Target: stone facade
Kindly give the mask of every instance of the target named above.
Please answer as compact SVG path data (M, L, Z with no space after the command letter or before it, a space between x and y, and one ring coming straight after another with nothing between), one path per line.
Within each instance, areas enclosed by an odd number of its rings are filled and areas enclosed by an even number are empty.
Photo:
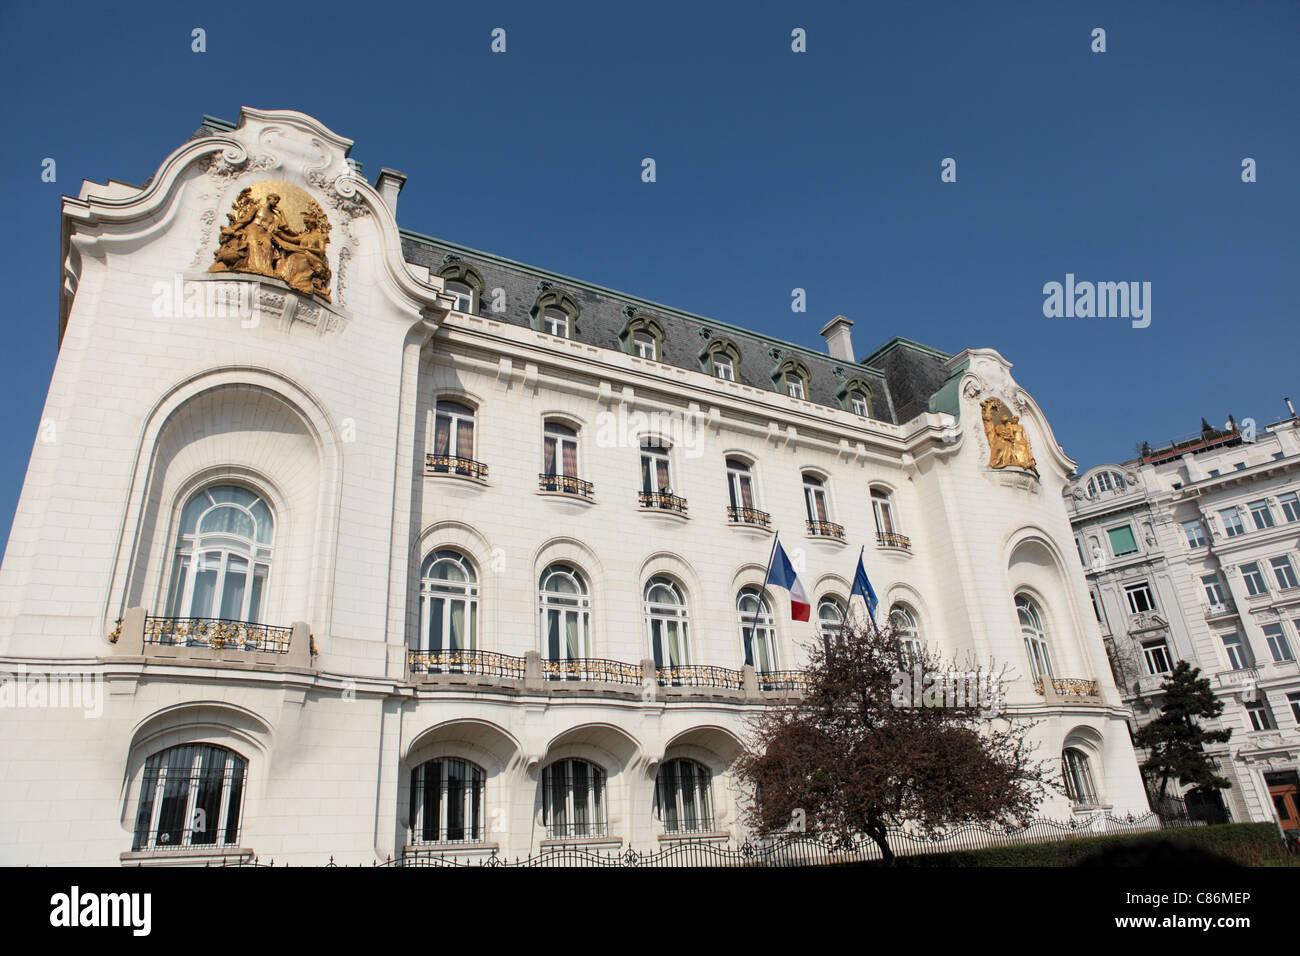
M1066 745L1088 756L1096 789L1084 799L1052 798L1043 815L1147 812L1120 697L1111 681L1061 499L1074 467L1004 358L982 347L951 356L897 339L889 361L908 368L908 403L941 365L944 380L913 417L896 417L888 372L445 242L398 230L394 209L403 177L385 169L372 187L347 156L352 144L303 114L244 109L237 126L210 120L141 187L88 183L64 204L61 347L0 577L0 664L26 703L0 709L0 862L14 864L202 861L238 855L305 863L371 863L421 841L433 806L474 818L445 845L455 854L529 854L557 840L647 850L674 838L723 839L743 836L728 768L749 716L794 692L823 597L847 600L860 546L883 608L906 605L921 634L950 657L1010 664L1009 716L1033 720L1041 757L1057 760ZM271 279L207 271L234 196L268 178L306 191L330 217L331 303ZM791 622L787 595L769 591L774 637L764 663L746 665L737 595L762 583L774 529L795 561L814 605L814 623ZM978 403L992 396L1017 411L1033 445L1040 474L992 468ZM557 565L581 576L582 654L550 643L538 582ZM230 614L193 615L202 574L222 575L221 600L249 607L249 590L232 591L235 544L270 570L255 586L258 626ZM707 809L696 827L668 823L655 784L677 760L711 775ZM239 495L241 517L209 539L220 573L185 549L190 504ZM1015 598L1033 596L1062 682L1030 680ZM646 587L660 578L678 589L683 640L672 655L654 640ZM580 486L546 487L545 423L569 428ZM659 436L680 510L646 498L641 442ZM750 467L752 523L729 514L728 459ZM43 706L31 690L35 675L88 691L86 706ZM433 621L472 640L472 654L426 657ZM445 599L435 565L442 553L473 577ZM720 378L707 350L719 339L733 347L734 378ZM809 527L807 478L822 481L828 511ZM469 412L473 433L439 425L441 404ZM269 512L275 533L256 540L235 525ZM878 533L872 490L893 508L890 535ZM568 336L546 332L548 302L570 320ZM804 377L804 399L786 394L782 368ZM220 817L167 829L167 813ZM654 355L638 354L638 330L657 338ZM222 626L177 618L236 617Z

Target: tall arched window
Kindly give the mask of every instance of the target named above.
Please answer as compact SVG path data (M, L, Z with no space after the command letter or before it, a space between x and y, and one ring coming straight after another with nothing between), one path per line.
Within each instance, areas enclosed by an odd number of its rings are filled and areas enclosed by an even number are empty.
M417 650L430 652L477 650L477 631L479 588L474 567L465 556L450 550L438 550L429 555L422 566L420 589L420 626Z
M656 780L656 811L666 833L708 832L713 829L711 798L711 773L705 766L693 760L678 758L666 761L659 769Z
M482 768L465 760L454 758L435 758L416 767L411 770L410 824L413 843L476 842L484 839L484 804L485 774Z
M775 619L770 601L758 588L746 587L740 591L737 601L737 611L742 643L745 655L745 663L752 665L759 674L774 672L779 669L776 640Z
M688 606L682 589L676 582L664 576L655 576L647 583L644 592L644 609L647 629L650 639L652 653L656 668L660 669L690 665L688 623Z
M803 473L803 484L808 521L814 523L824 523L830 520L827 495L823 479L811 473Z
M864 417L869 417L869 399L867 393L859 389L850 390L848 397L850 410L855 414Z
M542 572L539 583L539 612L544 654L547 660L556 661L582 660L591 657L591 603L588 587L579 569L567 564L557 563L549 566Z
M915 614L907 605L899 603L892 606L890 610L889 619L890 625L897 633L901 650L906 660L913 661L919 659L922 649L922 645L919 628Z
M1016 606L1026 651L1030 664L1031 678L1036 682L1046 679L1050 680L1054 676L1047 637L1040 609L1035 601L1027 595L1021 594L1016 596Z
M753 524L767 527L771 517L757 509L754 479L750 464L743 459L732 457L725 460L727 476L729 500L728 517L732 523Z
M475 409L460 402L449 400L438 400L436 409L433 454L428 466L435 472L472 475L477 476L477 472L471 465L475 458Z
M210 744L186 744L155 753L146 760L140 794L132 850L238 845L247 763L243 757L225 748Z
M222 484L203 489L192 496L183 509L172 578L168 615L172 617L218 618L254 622L260 621L271 563L275 520L264 498L243 487Z
M874 515L878 534L887 536L896 534L898 530L892 500L889 492L881 488L871 488L871 497Z
M1081 808L1097 806L1099 802L1096 788L1088 756L1083 750L1073 747L1066 747L1062 754L1062 765L1065 787L1068 795L1075 807Z
M840 640L847 613L845 604L837 596L827 595L820 599L818 606L818 619L820 635L824 644L828 646Z
M545 478L560 479L577 479L579 475L578 464L578 431L570 425L556 421L546 421L544 425L544 440L542 474ZM558 490L573 490L571 482L557 481L553 483Z
M606 832L605 789L605 773L601 768L590 762L578 759L567 759L555 762L545 767L542 773L543 821L548 838L591 837L604 836Z

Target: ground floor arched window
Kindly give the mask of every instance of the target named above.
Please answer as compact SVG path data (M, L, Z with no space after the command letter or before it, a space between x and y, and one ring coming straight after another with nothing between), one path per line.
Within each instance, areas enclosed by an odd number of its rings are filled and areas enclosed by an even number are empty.
M485 774L482 768L466 760L455 758L435 758L412 769L411 777L410 823L413 843L476 842L484 839L484 806Z
M137 811L133 850L195 848L238 845L245 783L247 775L247 760L232 751L212 744L185 744L155 753L146 760Z
M548 838L599 837L606 834L605 773L601 768L590 762L578 759L567 759L554 762L542 770L542 798L543 820Z
M713 829L711 794L711 773L704 765L692 760L679 758L666 761L658 771L656 782L656 812L666 833L706 832Z

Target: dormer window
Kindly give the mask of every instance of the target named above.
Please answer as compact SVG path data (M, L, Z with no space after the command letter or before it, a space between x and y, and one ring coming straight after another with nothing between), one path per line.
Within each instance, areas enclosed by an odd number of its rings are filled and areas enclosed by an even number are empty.
M837 392L837 397L842 408L860 417L869 418L871 413L871 386L863 379L856 376L847 380Z
M447 280L444 284L444 291L456 297L456 302L453 308L457 311L472 314L473 310L473 290L467 285L461 282Z
M567 338L569 337L569 316L562 310L555 307L549 307L544 310L543 317L543 330L551 335Z
M719 355L714 357L713 362L713 367L714 375L722 380L735 381L734 367L729 357Z
M855 391L850 394L850 402L851 410L857 415L864 417L868 416L868 401L866 396L860 392Z
M801 399L807 399L808 393L809 373L807 367L801 362L795 359L788 359L780 365L774 377L779 389L792 398Z
M633 339L634 353L639 357L651 360L657 360L657 351L655 339L647 332L639 332L634 334Z
M468 314L474 314L486 287L483 278L475 269L454 256L449 255L437 274L443 281L443 288L446 293L455 297L454 310Z
M786 382L786 390L788 395L793 398L801 399L805 399L805 387L803 381L797 378L787 377Z
M715 338L709 341L700 355L701 367L715 377L727 381L736 381L736 368L740 361L740 353L738 347L730 340Z

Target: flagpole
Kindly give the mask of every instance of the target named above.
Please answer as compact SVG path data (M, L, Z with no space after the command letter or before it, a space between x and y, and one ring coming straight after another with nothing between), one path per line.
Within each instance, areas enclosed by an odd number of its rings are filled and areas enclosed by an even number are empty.
M766 592L766 585L769 578L779 537L779 530L774 537L767 567L759 595L745 648L747 663L753 666L752 644L756 629L758 618Z

